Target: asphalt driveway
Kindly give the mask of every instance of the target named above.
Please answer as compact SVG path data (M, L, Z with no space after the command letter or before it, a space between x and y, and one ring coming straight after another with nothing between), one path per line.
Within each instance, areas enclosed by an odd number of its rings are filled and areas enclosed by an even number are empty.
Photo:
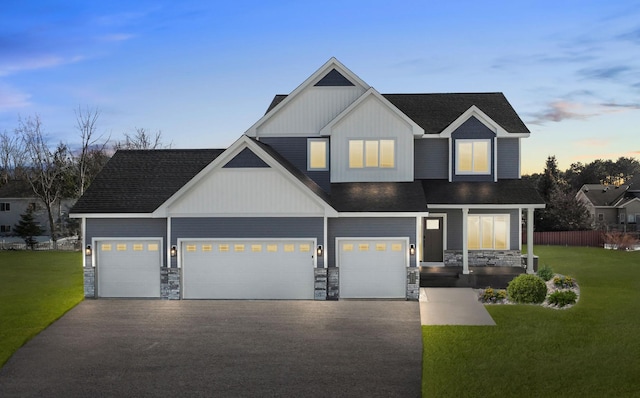
M419 303L404 301L349 301L327 302L301 301L177 301L137 300L87 300L80 304L16 352L0 371L0 397L299 397L320 396L343 397L420 397L422 348Z

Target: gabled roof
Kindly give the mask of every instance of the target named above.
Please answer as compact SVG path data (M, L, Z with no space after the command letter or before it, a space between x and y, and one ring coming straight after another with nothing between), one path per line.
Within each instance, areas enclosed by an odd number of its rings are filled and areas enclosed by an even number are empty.
M425 199L429 207L437 205L445 205L439 207L469 205L536 205L536 207L544 207L544 201L530 182L526 180L514 179L508 179L495 182L450 182L446 180L422 180L422 186L424 190Z
M443 93L441 94L381 94L385 98L423 129L426 135L441 133L449 126L472 107L475 106L509 133L514 134L531 134L528 129L507 100L503 93ZM288 96L287 95L276 95L267 109L267 114Z
M593 206L600 207L615 207L616 205L623 197L628 188L628 185L615 186L599 184L584 184L581 189L581 191L587 199L591 202Z
M85 193L72 209L71 213L77 214L96 213L150 213L163 203L224 151L220 149L170 150L118 150L100 172Z
M0 198L25 199L35 198L36 196L31 186L27 181L21 180L8 180L6 183L0 186Z

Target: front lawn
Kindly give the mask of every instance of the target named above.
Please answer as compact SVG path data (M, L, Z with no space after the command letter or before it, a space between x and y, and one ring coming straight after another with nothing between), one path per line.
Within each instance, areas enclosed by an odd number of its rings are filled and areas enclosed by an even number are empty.
M550 265L555 272L576 277L582 291L578 304L567 310L558 310L529 305L499 305L486 307L498 326L493 327L473 326L423 326L423 397L594 397L598 396L623 397L637 396L640 389L640 279L640 252L624 252L592 248L538 246L533 249L540 258L540 265Z
M81 254L77 252L29 251L0 251L0 367L4 364L17 349L81 301L83 297Z

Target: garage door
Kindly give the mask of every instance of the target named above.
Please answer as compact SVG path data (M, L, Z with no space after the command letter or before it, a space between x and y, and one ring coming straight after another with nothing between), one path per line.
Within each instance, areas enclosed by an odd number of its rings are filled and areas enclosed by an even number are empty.
M181 241L183 277L183 297L190 299L314 299L314 258L315 242L311 240L216 240Z
M161 240L97 240L95 245L96 249L98 297L135 297L142 298L160 296Z
M408 256L406 239L340 239L336 240L339 272L340 298L406 298L406 271Z

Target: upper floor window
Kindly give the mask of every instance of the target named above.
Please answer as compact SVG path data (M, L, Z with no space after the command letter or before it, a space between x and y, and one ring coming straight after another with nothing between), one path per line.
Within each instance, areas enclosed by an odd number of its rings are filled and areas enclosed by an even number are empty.
M489 139L477 140L458 139L456 142L456 174L490 174L491 142Z
M468 241L468 249L473 250L489 249L500 250L505 250L509 248L509 215L468 215L468 229L467 233Z
M389 139L377 139L375 140L349 140L349 168L395 168L395 140Z
M0 203L0 211L6 212L10 211L10 203Z
M328 140L323 138L324 139L308 139L308 170L328 170Z

